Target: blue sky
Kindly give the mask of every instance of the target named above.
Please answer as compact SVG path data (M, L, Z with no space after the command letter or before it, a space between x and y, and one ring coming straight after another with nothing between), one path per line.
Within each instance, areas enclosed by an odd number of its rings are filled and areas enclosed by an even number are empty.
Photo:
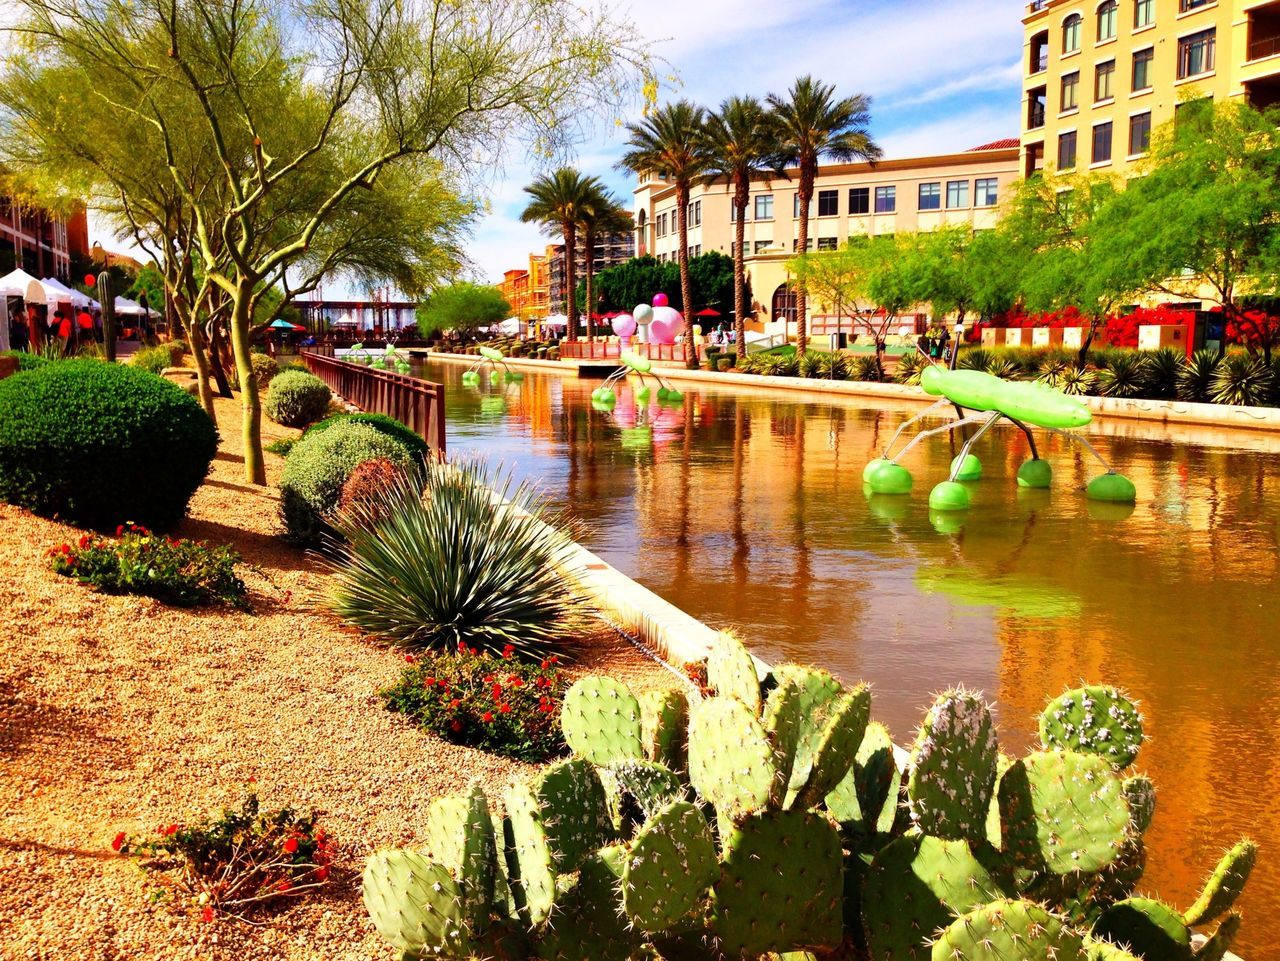
M863 92L873 96L873 134L890 158L960 150L1019 133L1022 32L1020 17L1024 6L1015 0L809 0L623 0L616 9L631 19L679 76L679 85L664 87L660 100L686 97L711 107L735 92L757 95L784 91L795 76L808 72L836 86L839 93ZM477 226L469 253L477 279L496 281L507 268L527 266L527 252L538 250L547 242L535 226L518 223L524 200L522 188L537 170L511 157L489 185L490 212ZM579 146L577 165L585 172L600 176L630 205L633 180L613 168L626 134L611 122L601 125L600 136Z

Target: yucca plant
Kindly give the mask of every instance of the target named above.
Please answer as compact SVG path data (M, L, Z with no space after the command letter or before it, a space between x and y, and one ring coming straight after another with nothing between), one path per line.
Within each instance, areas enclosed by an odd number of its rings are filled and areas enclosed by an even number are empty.
M1011 358L994 355L984 369L986 373L1004 380L1010 380L1017 379L1020 371L1018 366Z
M1056 386L1066 394L1071 395L1086 395L1094 393L1097 383L1097 377L1096 372L1084 366L1076 365L1069 365L1063 372L1059 382Z
M1183 355L1170 348L1161 348L1146 354L1141 380L1141 396L1153 399L1170 399L1176 397L1179 372L1183 364Z
M1063 358L1055 356L1045 358L1036 372L1035 380L1053 387L1060 387L1063 379L1067 373L1074 365L1069 361Z
M878 382L880 378L880 372L874 355L860 355L854 359L851 369L851 379L859 381L867 381Z
M1134 351L1113 352L1107 359L1107 365L1099 369L1096 376L1099 393L1109 397L1127 398L1139 396L1143 391L1146 366L1146 359Z
M529 656L544 656L583 627L586 604L574 580L563 572L574 545L548 502L527 483L515 483L508 473L491 473L481 461L465 461L446 464L433 462L409 472L338 517L336 524L347 542L331 566L335 582L328 600L330 609L348 623L403 647L455 649L460 646L499 653L508 645Z
M914 386L920 384L921 375L928 362L918 353L905 354L900 358L893 378L900 383Z
M837 352L819 354L820 359L819 366L819 375L824 378L838 380L846 380L849 376L849 360L846 354Z
M992 360L993 356L992 352L984 348L972 348L961 352L957 361L957 368L982 371L986 371Z
M1212 378L1210 399L1215 403L1248 406L1258 406L1266 403L1271 397L1274 376L1271 367L1260 357L1254 357L1244 354L1230 354L1217 368Z
M1209 349L1202 349L1194 353L1180 368L1177 379L1177 398L1184 401L1195 402L1208 402L1213 388L1214 377L1220 364L1216 351Z
M814 378L826 376L822 370L822 360L825 355L815 351L808 351L800 356L798 364L800 376L806 378Z

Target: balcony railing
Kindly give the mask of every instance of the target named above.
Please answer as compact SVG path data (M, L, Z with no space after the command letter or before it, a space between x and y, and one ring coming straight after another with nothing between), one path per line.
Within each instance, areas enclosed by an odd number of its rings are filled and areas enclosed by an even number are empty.
M320 351L304 349L301 354L308 369L325 383L337 395L366 412L383 414L395 418L423 437L437 455L444 455L446 444L444 386L414 377L367 367L324 355Z
M1248 49L1248 62L1256 61L1280 54L1280 36L1256 39L1250 43Z
M598 341L590 342L580 341L561 341L560 346L561 357L566 359L595 360L619 359L622 347L618 341ZM651 343L632 344L628 349L634 351L637 355L654 360L683 362L685 358L683 344L672 345Z

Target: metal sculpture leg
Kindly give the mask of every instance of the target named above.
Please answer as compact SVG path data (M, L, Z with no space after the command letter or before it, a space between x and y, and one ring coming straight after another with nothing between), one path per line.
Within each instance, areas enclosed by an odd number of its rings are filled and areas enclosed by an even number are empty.
M943 426L920 432L896 455L891 460L896 462L908 453L910 449L925 438L939 434L953 431L960 427L981 422L989 418L985 412L980 414L975 414L947 424Z
M986 417L985 423L964 444L958 456L954 460L949 480L955 483L972 447L996 422L1003 415L998 411L992 411Z
M907 420L897 429L883 449L882 456L886 459L892 459L890 453L894 445L905 431L913 424L929 416L940 408L950 403L945 398L932 404L924 410Z

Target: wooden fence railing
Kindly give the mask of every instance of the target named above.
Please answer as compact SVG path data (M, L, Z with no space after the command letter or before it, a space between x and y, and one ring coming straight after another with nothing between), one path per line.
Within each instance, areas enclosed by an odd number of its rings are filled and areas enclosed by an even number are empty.
M422 436L437 454L444 454L446 446L444 386L415 377L371 368L334 358L309 349L303 349L302 357L309 370L325 382L334 393L366 412L385 414L400 421Z
M596 360L617 359L620 355L622 347L618 341L598 341L590 342L580 341L563 341L559 344L562 359ZM683 344L634 343L628 348L640 356L654 360L683 362L685 357Z

